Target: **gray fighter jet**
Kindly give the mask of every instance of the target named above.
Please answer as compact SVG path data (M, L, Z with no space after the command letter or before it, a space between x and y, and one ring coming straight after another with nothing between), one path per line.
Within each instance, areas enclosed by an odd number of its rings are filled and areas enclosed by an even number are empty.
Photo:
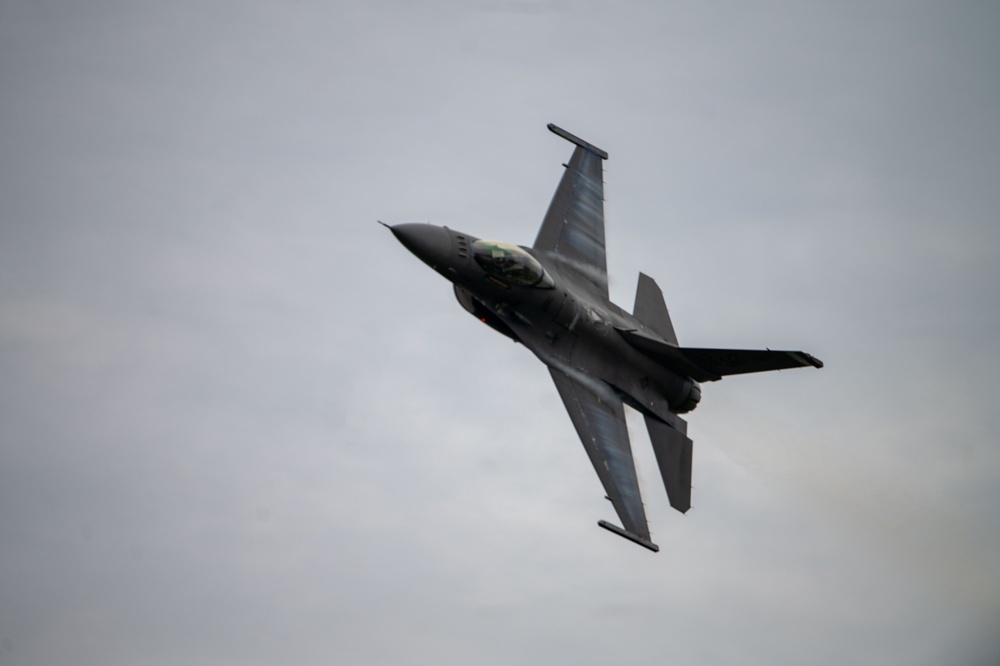
M818 359L802 351L712 349L680 346L660 290L652 278L640 273L632 314L609 301L605 248L602 164L608 153L550 123L548 129L576 145L532 247L476 238L469 234L431 224L401 224L389 227L398 240L415 255L454 284L455 297L466 310L488 326L522 344L547 365L571 419L623 527L600 520L598 525L654 551L660 550L650 536L633 461L623 404L642 412L670 504L684 514L691 506L692 440L686 435L686 422L679 416L696 408L701 396L699 382L716 381L727 375L823 365Z

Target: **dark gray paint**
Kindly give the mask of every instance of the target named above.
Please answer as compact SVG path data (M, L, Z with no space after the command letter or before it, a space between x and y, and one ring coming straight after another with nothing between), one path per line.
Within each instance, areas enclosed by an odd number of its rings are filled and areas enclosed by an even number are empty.
M686 423L676 415L694 409L701 397L697 381L720 379L722 375L806 366L822 367L822 362L803 352L697 349L680 347L662 295L654 280L640 272L634 316L609 301L605 247L602 164L608 153L551 124L548 129L576 145L532 248L520 248L538 261L547 275L535 286L521 286L484 266L505 261L503 254L476 260L476 237L429 224L405 224L389 227L399 240L418 257L455 284L456 296L465 309L498 331L523 344L548 366L559 393L609 499L625 529L616 529L602 521L600 525L656 551L647 525L623 410L625 402L643 413L671 506L683 513L690 508L692 442L686 435Z

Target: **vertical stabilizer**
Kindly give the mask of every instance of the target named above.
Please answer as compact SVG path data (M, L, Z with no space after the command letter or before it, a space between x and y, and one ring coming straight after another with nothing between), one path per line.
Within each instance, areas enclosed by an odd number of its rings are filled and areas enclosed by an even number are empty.
M639 277L633 313L635 317L645 324L671 344L677 346L678 342L661 290L652 278L640 272Z
M648 432L671 506L684 514L690 508L693 442L686 435L686 423L681 419L677 420L682 429L676 429L654 417L646 415L645 420Z

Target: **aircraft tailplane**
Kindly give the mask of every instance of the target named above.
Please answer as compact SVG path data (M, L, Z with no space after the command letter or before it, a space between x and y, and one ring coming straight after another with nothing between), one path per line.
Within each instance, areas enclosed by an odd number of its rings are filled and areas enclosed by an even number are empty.
M676 419L680 428L674 428L653 416L645 415L645 422L668 497L671 506L682 513L690 509L693 443L686 435L686 422L681 419Z
M823 368L823 361L803 351L722 349L681 347L657 339L639 330L618 328L618 332L628 343L654 360L677 373L691 378L699 382L720 380L723 376L804 367Z

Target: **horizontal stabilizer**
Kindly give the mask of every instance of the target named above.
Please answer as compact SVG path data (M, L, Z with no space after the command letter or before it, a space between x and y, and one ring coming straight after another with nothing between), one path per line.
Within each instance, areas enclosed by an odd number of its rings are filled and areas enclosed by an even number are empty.
M691 377L697 381L712 381L721 379L720 375L710 373L690 360L681 352L681 348L660 339L636 330L616 329L629 344L663 366L683 376Z
M713 375L723 376L804 367L823 368L822 361L805 352L799 351L715 349L678 347L684 357Z
M603 520L599 520L598 525L616 534L634 542L654 552L659 552L659 546L646 539L624 529Z
M720 380L723 376L804 367L823 368L823 362L804 351L754 350L679 347L636 330L617 329L629 344L669 369L700 382Z
M648 415L644 418L671 507L685 514L690 507L691 491L693 442L680 430L676 429L654 417ZM686 430L686 423L678 418L679 423Z

